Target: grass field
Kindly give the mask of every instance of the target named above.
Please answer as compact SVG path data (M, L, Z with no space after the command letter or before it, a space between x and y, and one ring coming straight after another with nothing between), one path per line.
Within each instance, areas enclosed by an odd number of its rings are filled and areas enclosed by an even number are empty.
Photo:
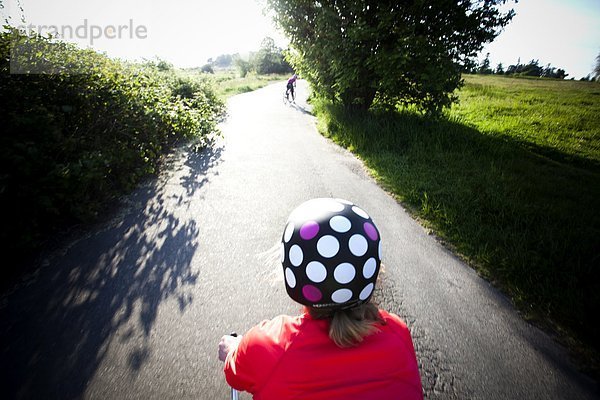
M213 86L218 97L223 100L234 95L256 90L267 85L272 82L281 81L288 78L288 74L282 74L260 75L250 72L244 78L240 77L237 70L224 70L216 71L214 74L204 73L192 70L193 71L178 71L178 74L199 79L209 80Z
M348 113L334 104L316 100L315 107L321 132L357 154L385 188L397 196L419 220L488 279L504 290L527 317L553 330L582 356L586 368L597 371L598 338L600 334L595 320L600 310L600 275L599 271L600 221L600 83L520 79L492 76L465 76L466 85L459 93L460 103L454 106L443 119L433 120L411 112L382 112Z
M465 79L466 84L460 93L460 103L451 110L451 116L462 120L489 135L500 134L506 138L510 138L519 142L535 152L572 163L600 166L600 85L596 83L572 81L560 81L545 79L516 79L502 76L468 75Z

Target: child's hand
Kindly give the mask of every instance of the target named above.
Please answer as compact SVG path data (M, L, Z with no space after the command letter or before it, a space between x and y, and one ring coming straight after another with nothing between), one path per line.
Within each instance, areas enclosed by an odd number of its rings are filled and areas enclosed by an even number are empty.
M221 338L219 345L219 360L224 362L229 352L230 352L236 349L239 344L241 340L240 336L235 337L230 335L226 335Z

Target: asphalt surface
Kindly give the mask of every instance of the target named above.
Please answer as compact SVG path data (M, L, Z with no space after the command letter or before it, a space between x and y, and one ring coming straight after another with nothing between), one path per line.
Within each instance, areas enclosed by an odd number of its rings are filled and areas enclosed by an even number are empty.
M174 153L160 178L145 183L123 202L122 208L106 222L42 261L37 272L2 296L0 303L0 366L3 398L80 399L225 399L230 396L217 359L217 343L223 334L235 331L242 333L259 321L284 313L297 313L300 309L286 294L278 261L278 246L288 213L303 201L316 197L338 197L355 202L371 214L381 233L386 270L376 294L382 307L401 316L409 325L418 354L425 396L431 399L598 399L597 385L574 369L566 352L547 335L522 320L508 300L479 277L410 218L401 206L374 183L357 159L318 134L306 103L307 85L301 80L298 85L299 100L296 105L283 105L284 82L229 99L229 117L222 127L224 135L212 148L199 152L184 146Z

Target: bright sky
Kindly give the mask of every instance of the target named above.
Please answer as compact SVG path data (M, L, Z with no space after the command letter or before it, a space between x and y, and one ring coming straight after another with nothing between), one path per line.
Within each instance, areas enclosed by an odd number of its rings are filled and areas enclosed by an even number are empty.
M483 48L481 60L488 51L490 55L491 66L495 68L499 62L503 63L505 69L509 64L516 64L520 56L521 63L527 63L533 59L538 59L541 65L551 64L555 67L564 69L570 75L566 78L574 77L578 79L587 75L591 72L595 64L595 59L600 53L600 0L520 0L516 5L512 3L511 8L515 9L516 15L511 22L495 41Z
M264 0L106 0L102 1L80 0L21 0L27 24L42 25L71 26L73 30L84 25L86 18L88 27L79 29L80 36L87 32L86 38L74 37L70 40L84 47L90 46L111 56L129 59L150 59L157 56L181 67L201 66L210 58L222 54L245 53L259 49L263 37L272 36L280 47L286 47L287 41L274 27L269 18L263 15ZM501 61L505 67L516 63L519 57L524 64L532 59L539 59L541 65L549 64L565 69L570 77L580 78L591 72L600 49L600 0L522 0L512 6L518 14L501 35L482 52L482 57L489 51L493 68ZM20 22L17 0L0 0L7 7L2 13L12 15L14 25ZM103 30L102 37L94 39L91 46L91 36L100 36L99 30ZM138 34L131 35L131 29Z
M273 37L279 47L286 47L288 42L274 27L269 17L263 16L264 0L105 0L101 1L81 0L20 0L27 23L37 26L72 26L74 30L73 39L68 41L75 42L82 47L92 47L97 50L104 51L110 56L134 60L151 59L157 56L181 67L202 66L210 58L223 54L244 53L258 50L263 39L267 36ZM6 4L6 8L13 18L13 25L21 24L17 0L0 0ZM121 29L121 37L118 36L119 26L128 25L133 20L132 27L142 35L130 37L130 28ZM104 32L101 38L94 39L91 46L91 35L108 28L110 39ZM88 29L81 28L79 32L82 37L87 30L87 38L78 38L76 28L83 25L86 18Z

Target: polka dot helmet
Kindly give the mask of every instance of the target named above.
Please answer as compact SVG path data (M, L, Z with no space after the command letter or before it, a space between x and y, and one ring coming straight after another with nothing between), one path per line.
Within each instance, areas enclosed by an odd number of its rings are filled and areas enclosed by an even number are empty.
M322 198L310 200L302 204L293 211L288 219L282 238L281 255L287 293L294 301L308 306L320 308L350 308L368 301L373 293L381 262L381 245L379 233L373 221L365 211L350 202L341 199Z

